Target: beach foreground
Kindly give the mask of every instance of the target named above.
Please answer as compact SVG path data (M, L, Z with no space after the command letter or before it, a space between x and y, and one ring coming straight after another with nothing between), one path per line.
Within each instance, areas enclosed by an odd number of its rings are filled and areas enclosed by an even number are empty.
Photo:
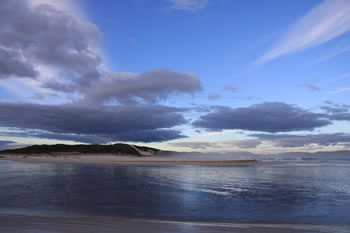
M182 233L189 232L194 233L199 232L204 233L210 233L219 232L224 233L228 232L251 233L277 233L281 232L288 233L314 233L318 232L327 233L349 232L350 228L343 226L315 225L289 224L255 223L221 223L199 222L186 222L164 221L137 219L127 219L107 217L92 217L88 216L62 217L57 217L22 215L0 215L0 232L6 232L17 233L40 232L78 233L79 232L93 233L98 232L122 232L126 233L131 232L157 233L172 232Z
M126 155L92 155L87 155L3 155L0 159L6 160L27 162L31 162L70 163L93 164L122 164L129 165L133 164L142 165L150 165L173 164L191 164L220 165L244 165L258 162L257 160L251 159L237 159L233 160L225 159L193 159L189 158L183 159L174 158L148 157L141 157Z

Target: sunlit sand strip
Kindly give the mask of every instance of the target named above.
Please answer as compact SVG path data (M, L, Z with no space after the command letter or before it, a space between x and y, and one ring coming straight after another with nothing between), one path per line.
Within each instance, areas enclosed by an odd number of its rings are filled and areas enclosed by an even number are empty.
M216 159L177 159L163 158L126 156L110 155L66 155L62 156L40 155L4 155L2 159L15 161L40 162L52 162L71 163L104 164L131 164L152 165L171 164L208 165L245 165L255 163L258 161L253 159L248 159L230 160L224 159L220 160Z

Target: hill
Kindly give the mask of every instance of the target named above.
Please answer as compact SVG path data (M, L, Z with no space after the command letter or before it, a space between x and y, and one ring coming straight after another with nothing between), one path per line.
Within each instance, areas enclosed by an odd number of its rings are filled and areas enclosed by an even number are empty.
M154 155L162 151L161 150L149 147L139 146L120 143L110 145L101 145L97 144L85 145L86 144L74 145L59 144L51 145L34 145L22 148L16 149L6 150L0 151L0 154L26 155L37 154L64 154L68 153L75 154L113 154L126 155L145 156L149 156Z

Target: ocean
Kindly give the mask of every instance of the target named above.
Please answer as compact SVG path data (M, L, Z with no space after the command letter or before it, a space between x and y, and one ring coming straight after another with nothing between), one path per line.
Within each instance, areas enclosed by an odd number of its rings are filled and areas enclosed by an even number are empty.
M146 166L68 164L60 163L33 163L0 160L0 233L6 229L16 229L20 232L40 232L32 228L24 228L15 224L8 226L7 222L20 216L24 218L41 216L47 219L51 217L62 217L74 219L81 217L98 219L102 218L131 219L141 221L164 221L225 224L231 223L240 224L286 224L328 226L350 227L350 160L346 159L297 159L263 160L256 164L231 166L199 165L144 165Z

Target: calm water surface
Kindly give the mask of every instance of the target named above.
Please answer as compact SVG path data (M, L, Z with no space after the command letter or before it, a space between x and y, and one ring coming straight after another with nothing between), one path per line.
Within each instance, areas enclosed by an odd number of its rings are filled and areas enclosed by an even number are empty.
M0 161L0 214L28 214L33 213L130 217L138 217L156 219L196 221L263 222L277 222L350 225L350 162L346 160L314 160L310 161L288 161L269 163L262 163L246 166L209 166L187 165L151 166L100 166L69 164L31 163Z

